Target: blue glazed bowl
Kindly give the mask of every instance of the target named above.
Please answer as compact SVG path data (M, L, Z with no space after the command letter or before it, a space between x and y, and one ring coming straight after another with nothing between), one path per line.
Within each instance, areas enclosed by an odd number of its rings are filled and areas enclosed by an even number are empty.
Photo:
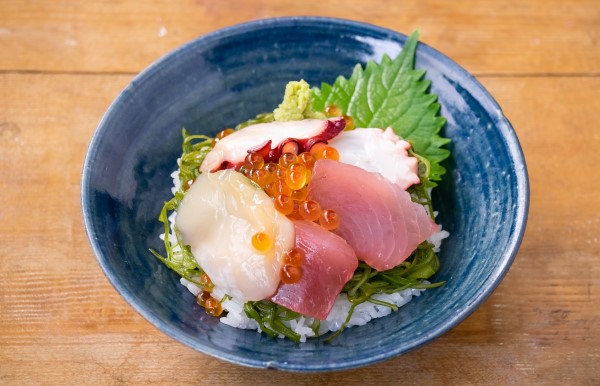
M191 132L211 135L259 113L273 110L282 98L284 86L290 80L306 79L310 84L332 83L339 74L349 76L355 64L398 53L406 39L405 35L375 26L345 20L313 17L294 17L257 21L217 31L190 42L159 60L135 78L110 106L91 141L83 169L82 203L85 226L94 252L109 281L134 309L164 333L202 353L245 366L312 372L354 368L382 361L414 349L438 337L455 326L475 310L495 289L511 265L523 236L529 204L528 179L523 155L514 131L497 104L482 86L462 68L441 53L423 44L418 46L416 67L425 69L442 106L442 114L448 119L443 134L451 139L452 157L444 163L449 173L433 195L439 220L452 236L444 242L440 255L441 269L433 279L448 281L443 287L427 291L397 312L361 327L349 328L330 344L317 339L299 344L250 331L234 329L209 316L195 303L194 298L179 282L179 278L149 253L148 248L164 250L158 236L163 230L156 219L164 201L170 198L171 174L180 153L182 126Z

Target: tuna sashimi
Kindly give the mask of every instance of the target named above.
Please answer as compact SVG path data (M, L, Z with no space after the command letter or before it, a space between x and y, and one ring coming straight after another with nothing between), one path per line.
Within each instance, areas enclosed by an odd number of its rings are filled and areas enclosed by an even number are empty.
M412 202L409 193L387 180L378 173L369 172L355 166L320 158L315 164L312 178L309 188L309 198L318 202L323 209L334 209L340 217L340 225L334 232L346 240L354 250L358 258L379 271L390 269L401 263L424 241L437 231L438 227L431 219L423 206Z
M296 245L304 254L303 273L301 278L298 282L291 284L281 284L271 301L301 314L324 320L332 308L336 298L345 284L349 281L358 265L358 261L354 251L342 238L309 221L294 221L296 236Z

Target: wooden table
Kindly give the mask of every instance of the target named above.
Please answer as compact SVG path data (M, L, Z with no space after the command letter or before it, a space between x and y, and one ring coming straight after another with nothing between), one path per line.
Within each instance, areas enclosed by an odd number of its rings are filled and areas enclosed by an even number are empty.
M207 1L40 1L0 0L0 278L0 384L173 384L202 383L217 385L258 384L295 384L308 385L336 382L343 384L552 384L583 385L600 384L600 123L600 3L596 0L480 1L457 0L401 1L354 0L347 2L319 0ZM165 336L131 309L111 286L96 263L84 232L80 210L80 174L86 148L97 123L110 102L137 72L170 50L199 35L240 22L284 15L322 15L361 20L407 33L419 27L423 41L442 51L473 73L494 95L513 124L526 154L531 184L531 205L528 229L516 261L498 290L466 321L436 341L406 355L366 368L330 374L294 374L245 368L206 357Z

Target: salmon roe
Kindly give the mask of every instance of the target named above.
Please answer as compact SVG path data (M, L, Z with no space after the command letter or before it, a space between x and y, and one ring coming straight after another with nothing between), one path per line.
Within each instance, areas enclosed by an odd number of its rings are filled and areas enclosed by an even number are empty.
M355 129L356 127L354 121L352 117L347 115L344 115L342 116L345 121L345 126L344 131L350 131Z
M285 167L295 162L297 158L296 154L287 152L289 153L283 153L280 157L278 162L280 166Z
M339 161L339 152L335 148L328 146L323 146L325 147L321 147L313 153L312 153L315 158L317 159L321 159L323 158L331 160Z
M333 230L339 227L340 221L339 215L333 210L323 210L320 214L318 219L321 226L328 230Z
M284 254L284 263L296 266L300 266L304 262L304 258L305 258L304 254L301 250L297 248L293 248L293 249Z
M335 117L340 116L341 112L341 111L336 105L332 104L330 105L329 105L325 108L324 112L327 117Z
M214 285L211 280L209 276L204 272L200 275L199 282L203 288L205 292L211 292L214 287Z
M312 169L314 165L315 161L315 160L314 156L310 153L308 152L304 152L298 155L298 162L305 165L308 170Z
M312 200L307 200L299 203L299 212L302 218L309 221L314 221L318 219L321 214L321 207L316 201Z
M263 232L256 232L252 237L252 244L255 249L260 252L268 252L273 246L273 242L270 236L267 234Z
M317 154L318 154L328 145L322 142L317 142L319 143L316 143L311 147L309 152L313 157L315 160L318 159Z
M215 317L217 317L221 315L223 311L223 309L220 301L214 298L215 297L211 297L207 299L206 300L204 304L205 311L209 314Z
M280 277L281 281L285 284L292 284L297 282L301 279L303 271L301 267L289 264L284 264L282 268Z
M273 174L268 171L269 170L263 169L259 169L257 170L253 170L253 171L250 177L253 181L257 183L260 187L265 188L267 184L273 182L274 178Z
M207 299L211 298L211 293L207 291L202 291L196 298L196 300L197 304L203 307L205 306L206 300L209 300Z
M223 130L218 133L217 134L213 140L212 143L213 146L219 141L225 137L231 134L235 131L233 128L228 128Z
M301 201L305 200L308 195L308 188L307 186L303 186L305 187L293 191L291 195L292 200Z
M248 169L261 169L264 165L264 161L263 157L259 154L255 153L250 153L245 157L244 164Z
M298 190L303 188L307 183L307 170L306 166L300 163L293 163L288 166L285 177L285 182L288 187L293 190Z
M279 195L278 195L273 199L275 207L279 212L287 216L287 215L291 214L294 209L294 203L293 199L289 196L281 194Z

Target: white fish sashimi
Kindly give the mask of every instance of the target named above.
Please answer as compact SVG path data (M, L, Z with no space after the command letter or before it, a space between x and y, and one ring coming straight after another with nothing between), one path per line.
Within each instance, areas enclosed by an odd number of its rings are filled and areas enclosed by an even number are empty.
M213 173L202 173L186 193L177 211L176 224L182 235L184 243L190 246L193 254L198 263L211 279L215 286L234 297L246 301L254 301L268 298L274 294L280 282L280 271L283 264L282 256L295 245L295 232L293 223L286 217L278 212L267 194L240 173L230 170L223 170ZM265 232L273 242L273 247L266 252L259 252L252 246L252 236L259 232Z

